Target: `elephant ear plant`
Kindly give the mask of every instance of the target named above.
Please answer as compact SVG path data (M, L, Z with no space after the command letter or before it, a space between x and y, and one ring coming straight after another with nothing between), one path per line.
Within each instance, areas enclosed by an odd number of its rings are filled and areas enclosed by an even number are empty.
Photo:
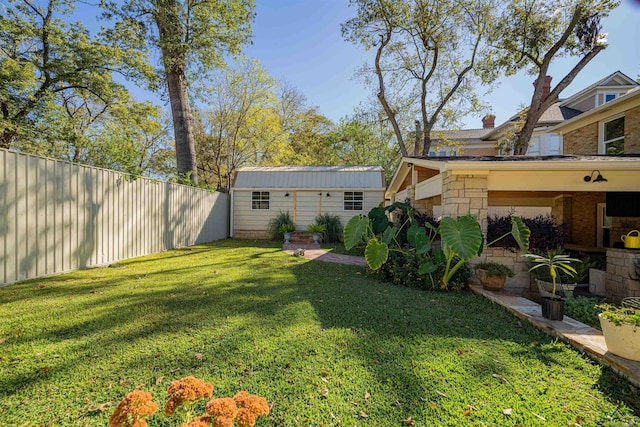
M354 216L344 227L343 233L345 249L349 250L360 244L366 244L364 253L367 264L372 270L378 270L387 261L389 253L389 246L393 241L398 247L397 238L400 229L388 221L387 213L397 209L401 209L409 212L409 220L413 220L413 209L408 205L397 202L385 208L378 207L371 210L367 216L363 215Z
M432 257L425 257L425 261L419 267L419 274L431 274L438 270L440 262L445 265L444 273L440 280L442 289L448 289L449 282L462 265L482 253L484 246L484 239L478 222L475 216L469 214L455 218L447 217L443 218L438 229L429 224L424 225L432 231L440 233L443 248L439 251L432 251L431 239L427 234L427 229L419 226L415 220L413 209L406 205L397 203L385 208L377 208L371 211L368 216L361 215L352 218L344 228L345 246L348 250L360 243L365 243L365 258L368 265L372 270L378 270L387 260L390 249L389 245L394 242L399 249L392 249L401 252L411 251L420 255L434 252ZM399 228L389 223L385 213L397 208L407 209L410 226L407 232L407 240L410 246L409 250L402 250L397 242ZM512 217L512 230L489 244L491 244L511 234L522 250L527 252L530 232L519 217Z
M446 267L441 282L444 289L448 287L449 282L458 269L465 263L482 254L484 247L484 238L479 224L475 215L468 214L456 218L446 217L441 220L439 231L442 242L442 249L446 262ZM511 230L486 245L490 246L500 240L510 235L514 238L520 249L524 252L528 252L530 231L520 217L511 216L512 226ZM457 258L457 262L453 263Z

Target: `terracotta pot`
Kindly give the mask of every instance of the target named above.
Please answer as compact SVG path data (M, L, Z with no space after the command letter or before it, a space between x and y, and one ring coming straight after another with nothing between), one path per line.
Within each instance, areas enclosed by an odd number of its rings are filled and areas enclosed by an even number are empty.
M500 276L488 276L487 271L482 269L478 269L477 272L479 280L485 290L495 291L499 291L503 289L506 281L506 277Z
M558 298L553 299L548 297L541 297L541 304L542 316L547 319L552 320L558 320L562 321L564 316L564 311L565 303L564 299Z

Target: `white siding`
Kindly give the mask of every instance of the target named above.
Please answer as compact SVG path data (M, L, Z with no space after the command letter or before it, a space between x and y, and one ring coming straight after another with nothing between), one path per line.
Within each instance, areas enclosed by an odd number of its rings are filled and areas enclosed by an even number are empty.
M53 274L89 266L106 264L123 259L228 237L228 196L220 193L212 194L203 190L141 178L134 181L117 172L87 167L0 149L0 284Z
M246 190L235 190L233 198L233 229L241 230L263 231L267 229L267 225L270 219L274 217L281 211L289 211L296 224L298 230L305 230L307 225L315 222L316 216L320 213L329 213L340 217L343 225L355 215L362 213L365 214L384 201L384 190L374 191L364 191L363 211L345 211L343 201L343 191L331 190L315 191L288 190L270 191L270 210L259 210L251 209L251 197L252 191ZM289 193L289 197L284 197L285 193ZM325 195L329 193L329 198Z

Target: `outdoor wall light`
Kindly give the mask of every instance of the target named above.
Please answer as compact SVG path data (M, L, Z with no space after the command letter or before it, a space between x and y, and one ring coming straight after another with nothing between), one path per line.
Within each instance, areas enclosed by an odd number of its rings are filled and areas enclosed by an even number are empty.
M288 197L291 195L288 193L289 192L285 193L284 197Z
M608 180L602 176L601 172L598 170L593 170L590 175L585 176L584 179L585 182L602 183L608 182ZM594 174L596 174L597 172L597 175L595 179L593 179Z
M331 196L329 192L328 194L327 192L326 197L330 197Z

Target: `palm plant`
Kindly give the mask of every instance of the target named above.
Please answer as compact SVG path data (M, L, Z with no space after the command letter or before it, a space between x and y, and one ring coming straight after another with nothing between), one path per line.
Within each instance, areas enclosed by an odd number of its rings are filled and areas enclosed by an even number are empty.
M532 271L543 267L547 267L553 284L551 296L552 300L556 298L556 293L557 283L556 279L559 273L565 273L572 276L576 275L576 270L570 263L579 263L581 261L564 254L557 254L547 253L547 257L529 253L522 255L530 260L533 265L528 271Z

